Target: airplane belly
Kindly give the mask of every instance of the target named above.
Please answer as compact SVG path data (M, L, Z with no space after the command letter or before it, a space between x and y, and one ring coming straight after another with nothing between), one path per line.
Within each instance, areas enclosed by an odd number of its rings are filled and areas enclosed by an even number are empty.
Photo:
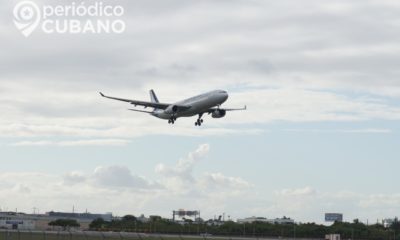
M212 99L208 99L200 102L196 102L191 104L192 107L184 112L179 113L180 116L185 117L190 117L196 115L200 114L198 113L203 113L207 111L209 109L219 104L214 101L210 100Z
M180 117L190 117L196 115L197 113L196 107L192 106L191 108L185 111L177 113L177 116Z
M163 111L158 111L152 114L152 115L159 118L164 119L170 119L171 117L171 115L166 113Z

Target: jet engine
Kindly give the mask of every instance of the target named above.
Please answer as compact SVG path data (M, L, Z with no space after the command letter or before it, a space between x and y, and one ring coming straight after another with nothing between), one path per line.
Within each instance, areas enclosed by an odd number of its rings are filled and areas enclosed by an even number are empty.
M221 118L225 116L226 114L226 110L221 109L217 109L213 111L212 114L212 118Z
M171 105L169 106L165 109L165 112L168 114L175 114L178 110L178 106L174 105Z

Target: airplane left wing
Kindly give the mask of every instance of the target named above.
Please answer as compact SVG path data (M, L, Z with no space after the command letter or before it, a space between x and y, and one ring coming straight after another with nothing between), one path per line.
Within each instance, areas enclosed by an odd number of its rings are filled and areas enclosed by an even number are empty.
M133 100L129 99L119 98L115 97L107 96L100 92L100 95L103 97L115 100L121 101L128 102L136 106L137 105L146 107L150 107L158 109L166 109L170 104L163 103L159 103L143 101Z
M120 98L108 96L104 95L101 91L100 94L103 97L115 100L127 102L134 105L135 106L140 105L138 106L151 107L155 109L160 109L164 110L168 108L171 104L167 103L151 102L135 100ZM190 106L182 105L175 105L172 107L176 107L178 111L183 110L190 108Z

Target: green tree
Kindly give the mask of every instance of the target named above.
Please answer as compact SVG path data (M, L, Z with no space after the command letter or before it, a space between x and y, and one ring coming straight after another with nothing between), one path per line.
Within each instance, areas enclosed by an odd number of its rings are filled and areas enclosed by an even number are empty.
M93 230L97 230L105 228L105 227L107 224L108 223L101 218L99 218L94 220L89 224L89 228Z
M47 224L50 226L58 226L63 228L63 230L65 230L72 227L80 227L80 225L76 220L72 219L58 219L53 221L52 221Z
M122 219L122 221L133 221L133 222L137 220L137 218L135 216L131 215L125 215Z
M390 226L390 229L397 231L400 231L400 223L397 217L396 217L393 222Z

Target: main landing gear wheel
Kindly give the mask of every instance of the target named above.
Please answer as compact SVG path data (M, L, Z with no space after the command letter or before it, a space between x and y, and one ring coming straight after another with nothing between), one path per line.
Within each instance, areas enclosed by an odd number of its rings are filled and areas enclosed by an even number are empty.
M174 123L176 120L176 118L172 118L168 120L169 125L170 124L174 124Z
M195 126L201 126L202 122L203 124L203 119L201 119L202 115L203 114L199 114L199 117L195 123Z

